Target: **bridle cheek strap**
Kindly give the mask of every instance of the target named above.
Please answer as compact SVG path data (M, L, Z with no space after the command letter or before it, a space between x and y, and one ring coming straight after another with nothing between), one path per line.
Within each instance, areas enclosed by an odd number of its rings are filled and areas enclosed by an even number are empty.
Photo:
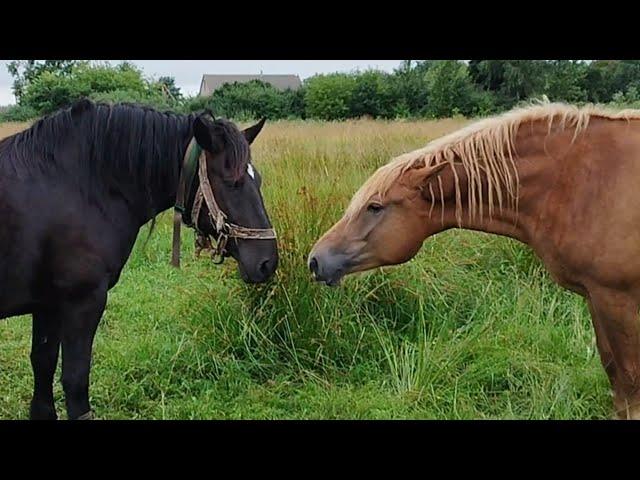
M199 185L195 195L190 217L193 227L201 238L197 240L200 245L211 244L209 237L198 228L198 222L203 202L206 204L210 220L217 233L217 241L212 253L212 258L216 264L224 262L225 249L229 238L254 239L277 239L274 228L258 229L244 227L227 221L227 217L217 203L208 177L205 151L201 151L198 160L198 175ZM185 192L186 188L185 179L181 176L178 192L174 217L174 236L173 241L172 264L179 269L180 263L180 229L185 209L182 205L186 198ZM188 161L195 140L192 141L185 155L185 165Z

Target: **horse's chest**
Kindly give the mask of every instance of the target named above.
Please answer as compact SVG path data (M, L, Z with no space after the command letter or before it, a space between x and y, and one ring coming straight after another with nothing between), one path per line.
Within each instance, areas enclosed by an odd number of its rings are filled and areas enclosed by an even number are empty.
M561 286L577 293L584 294L583 275L589 261L588 255L584 253L579 245L575 245L573 241L561 235L555 235L553 231L549 231L530 244L542 261L553 280Z
M561 258L551 258L544 262L548 272L554 281L562 287L580 294L584 295L586 292L582 276L579 271L572 266L570 262L563 261Z

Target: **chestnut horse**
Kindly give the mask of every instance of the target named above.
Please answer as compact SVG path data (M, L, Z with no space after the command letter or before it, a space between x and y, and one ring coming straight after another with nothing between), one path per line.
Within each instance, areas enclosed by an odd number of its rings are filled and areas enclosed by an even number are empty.
M426 238L451 228L463 228L508 236L529 245L540 258L554 279L562 286L583 296L589 306L600 356L613 388L615 410L619 418L640 419L640 322L638 315L640 300L640 111L627 110L616 112L593 106L581 107L547 102L513 110L499 116L482 120L435 141L416 151L400 156L378 170L356 193L344 216L314 246L309 256L309 266L316 280L335 286L345 274L407 262L417 253Z

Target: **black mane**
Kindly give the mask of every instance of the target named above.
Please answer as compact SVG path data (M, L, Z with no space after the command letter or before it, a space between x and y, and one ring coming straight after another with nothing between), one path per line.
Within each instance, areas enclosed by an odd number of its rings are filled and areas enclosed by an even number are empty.
M13 175L24 178L40 175L73 183L79 191L89 196L117 190L129 198L132 192L143 192L148 198L148 210L156 210L160 206L153 200L153 195L174 193L178 183L182 159L193 134L193 124L197 114L183 115L170 112L161 112L150 107L126 103L114 104L97 103L84 99L35 122L30 128L0 141L0 170L5 175ZM226 152L225 175L236 181L243 175L250 160L249 146L243 134L233 123L223 119L215 119L213 126L222 136Z
M40 175L57 181L72 182L78 190L86 195L99 195L106 191L120 191L125 197L142 192L148 199L148 214L155 215L159 206L153 194L166 196L175 191L179 178L182 160L187 147L193 136L193 122L198 114L183 115L171 112L161 112L150 107L124 103L114 105L94 102L84 99L39 120L26 130L0 141L0 169L6 175L15 175L21 178ZM214 128L222 135L226 154L225 176L237 181L243 175L250 160L249 146L243 134L233 123L223 119L215 119ZM160 205L166 209L170 205Z
M152 108L125 103L112 105L80 100L69 107L38 120L31 128L0 141L0 166L12 168L16 175L23 177L39 171L51 174L58 172L78 179L78 185L82 190L96 188L96 183L103 184L123 180L143 190L154 190L177 185L180 161L192 134L193 115L188 116L167 112L160 112Z

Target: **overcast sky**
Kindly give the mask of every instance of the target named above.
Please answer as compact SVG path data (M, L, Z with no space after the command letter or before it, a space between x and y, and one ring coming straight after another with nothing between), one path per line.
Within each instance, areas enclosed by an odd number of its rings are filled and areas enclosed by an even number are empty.
M144 72L148 77L173 76L185 95L193 95L198 93L201 79L203 74L279 74L297 74L303 79L318 73L344 72L358 69L375 68L390 72L400 64L401 60L133 60ZM12 93L11 86L13 81L6 68L8 60L0 60L0 105L15 104L15 99ZM111 63L119 63L117 59Z

